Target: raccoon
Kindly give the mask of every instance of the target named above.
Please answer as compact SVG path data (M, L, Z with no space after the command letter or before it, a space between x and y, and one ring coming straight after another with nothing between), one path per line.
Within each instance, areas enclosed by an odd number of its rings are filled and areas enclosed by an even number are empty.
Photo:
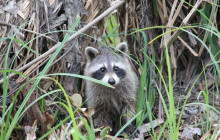
M85 65L84 75L90 77L97 79L110 84L116 88L110 88L91 81L87 80L86 81L85 95L88 100L87 102L88 106L94 108L95 111L94 116L94 127L109 126L112 128L111 134L115 135L118 130L135 115L136 103L136 92L138 88L139 83L138 78L125 54L128 49L127 45L124 41L116 47L117 52L114 52L110 49L106 47L101 47L100 49L96 49L92 47L88 47L85 49L85 53L87 60L86 67ZM132 125L129 125L124 131L129 135L133 134L136 128Z

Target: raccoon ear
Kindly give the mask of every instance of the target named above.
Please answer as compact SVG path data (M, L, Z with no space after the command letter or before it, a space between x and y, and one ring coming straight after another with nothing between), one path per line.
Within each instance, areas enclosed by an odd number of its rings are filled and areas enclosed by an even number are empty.
M128 47L126 42L124 42L120 43L117 47L116 45L116 49L120 50L122 52L126 53L128 51Z
M85 52L87 59L87 60L91 61L95 58L98 53L98 50L92 47L86 47Z

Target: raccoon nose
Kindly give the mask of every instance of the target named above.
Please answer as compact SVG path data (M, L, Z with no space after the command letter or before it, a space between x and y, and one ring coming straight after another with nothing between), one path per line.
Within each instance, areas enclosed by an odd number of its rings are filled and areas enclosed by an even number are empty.
M108 82L110 85L114 85L115 84L115 80L112 78L111 77L108 81Z

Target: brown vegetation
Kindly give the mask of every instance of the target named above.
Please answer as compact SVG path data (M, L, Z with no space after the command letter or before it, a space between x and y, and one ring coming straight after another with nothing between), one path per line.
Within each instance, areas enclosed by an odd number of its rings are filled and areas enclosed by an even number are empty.
M128 42L130 52L136 56L143 62L143 47L149 47L147 54L151 57L155 55L155 63L162 66L160 70L167 82L168 80L167 67L164 59L166 46L168 46L171 64L175 104L183 105L188 92L191 91L188 103L196 101L201 90L207 91L209 94L210 103L220 110L219 85L219 76L214 65L207 66L213 59L209 52L211 52L215 59L219 62L220 41L220 37L210 33L208 29L197 27L183 28L187 26L202 25L214 26L218 32L220 25L220 12L219 7L213 4L216 1L196 0L189 0L185 2L177 0L156 0L158 1L142 0L115 1L107 0L6 0L0 0L0 42L0 70L4 70L5 61L7 60L7 68L22 73L31 78L37 78L54 52L59 46L72 27L78 17L80 17L80 21L76 28L76 32L72 33L70 37L54 61L47 70L46 74L59 73L63 73L82 74L85 60L83 52L86 46L97 46L99 41L109 45L114 45L124 41ZM57 124L70 114L57 104L52 103L61 101L65 98L57 92L46 97L32 106L20 120L17 127L11 136L12 139L20 136L24 137L23 126L31 125L35 132L36 124L35 119L39 122L39 131L37 135L44 134L51 125ZM69 76L50 76L60 82L69 96L82 100L84 87L84 82L79 79ZM10 77L7 94L7 100L6 107L10 105L15 94L29 78L10 72L8 76ZM40 81L37 89L33 93L26 105L26 107L32 103L36 98L58 87L51 79L45 78ZM201 122L199 115L188 110L184 111L189 113L183 115L182 124L180 130L184 130L185 125L195 125L195 122ZM117 28L117 35L114 42L106 36L113 33L108 29L107 25L110 17L109 13L114 13L116 18ZM165 118L162 103L157 93L153 110L156 118ZM16 106L13 107L12 118L31 87L29 82L21 92L16 100ZM158 84L161 91L166 98L166 94L160 78L156 79L157 71L155 71L153 81ZM0 85L1 105L3 101L3 92L2 88L3 78L3 74L0 72ZM66 126L62 126L61 130L57 129L52 135L57 134L63 134ZM208 111L204 107L194 106L198 112L204 112ZM205 14L210 21L205 20L198 9L204 10ZM81 109L80 114L85 118L89 118L87 112ZM138 29L143 29L144 34L147 36L148 44L143 40L144 36ZM203 75L199 77L194 87L192 86L197 77L202 73L205 66L206 68ZM199 41L198 38L206 44L210 51ZM170 31L178 27L187 31L178 30ZM169 32L160 37L157 36L163 33L163 32ZM206 99L202 98L200 102L204 103ZM6 60L6 55L9 48L9 54ZM144 29L149 27L156 27L152 29ZM76 108L78 103L72 103ZM81 129L82 120L78 126ZM220 116L217 114L216 122ZM75 100L69 97L72 102ZM80 93L80 97L75 94ZM166 103L169 101L165 98Z

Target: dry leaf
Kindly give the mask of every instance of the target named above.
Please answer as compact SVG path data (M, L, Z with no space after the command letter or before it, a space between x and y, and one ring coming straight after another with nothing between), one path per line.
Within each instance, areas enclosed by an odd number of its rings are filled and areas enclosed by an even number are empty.
M88 117L92 116L95 112L96 111L92 108L81 108L78 110L84 114L84 115Z
M80 107L82 103L82 98L80 94L76 93L74 94L70 97L70 99L71 103L76 107Z
M199 109L197 105L193 106L191 106L187 107L187 105L184 109L188 114L195 115L199 113Z
M44 111L45 122L44 120L45 125L52 125L54 122L54 120L53 116L48 113L48 111Z
M71 140L71 137L69 132L67 131L66 130L67 126L66 126L62 124L61 127L61 129L57 129L50 134L49 133L48 140L58 140L56 139L63 140Z
M3 10L12 14L16 17L17 17L18 8L15 1L13 0L9 2L8 3L6 6L4 6Z
M208 110L209 112L209 120L212 121L218 121L220 119L220 115L211 109ZM201 107L201 111L205 112L206 114L207 110L207 109L208 107L204 105L199 106Z
M31 1L29 0L23 0L23 1L20 8L21 10L22 15L23 13L23 17L22 17L24 20L27 19L28 15L29 17L31 6Z
M141 126L138 128L139 132L139 133L138 137L141 138L143 138L145 133L149 133L147 132L151 131L152 127L151 128L151 123L146 123L148 124L145 124ZM153 128L154 128L161 125L161 124L165 122L164 121L161 117L160 119L154 120L153 121Z
M62 124L61 127L61 131L59 136L60 138L60 140L71 140L71 136L69 132L70 131L66 131L67 126Z
M56 137L57 139L57 135L55 131L54 131L48 135L48 140L57 140Z
M26 140L32 140L36 139L36 135L37 125L37 121L35 121L33 125L34 126L26 126L24 127L26 135L27 135Z
M204 80L200 83L199 84L199 90L205 90L206 88L206 81ZM212 86L214 84L214 80L210 79L207 79L207 86L208 88Z
M77 128L81 131L83 130L81 129L85 126L82 120L81 119L77 126ZM86 120L86 119L85 118L85 120Z
M184 138L193 139L193 135L197 134L197 135L201 136L202 132L201 134L201 129L197 128L194 128L189 126L189 127L184 128L182 134L182 135Z

